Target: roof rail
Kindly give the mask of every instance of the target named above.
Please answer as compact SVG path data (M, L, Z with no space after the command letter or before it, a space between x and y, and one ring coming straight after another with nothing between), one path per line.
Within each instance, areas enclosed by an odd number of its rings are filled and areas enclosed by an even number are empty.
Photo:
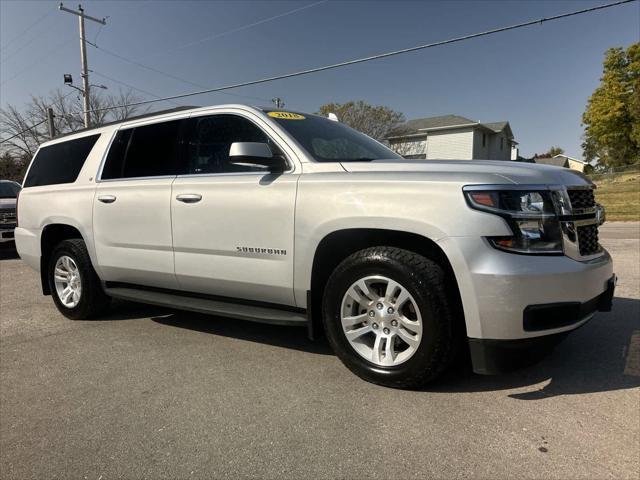
M86 132L100 128L140 119L149 118L162 115L171 113L175 113L186 110L200 108L196 106L180 106L174 108L151 112L135 116L129 117L125 119L113 121L102 124L98 126L86 128L66 133L55 137L55 139L62 138L71 135L79 133Z

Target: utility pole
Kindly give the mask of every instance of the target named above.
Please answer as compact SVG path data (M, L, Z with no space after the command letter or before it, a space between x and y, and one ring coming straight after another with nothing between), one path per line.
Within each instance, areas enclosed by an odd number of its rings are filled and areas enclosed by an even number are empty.
M50 107L48 108L47 109L47 121L49 133L49 135L51 139L55 138L56 134L54 122L54 118L55 116L52 108Z
M281 108L285 106L284 102L280 97L276 97L272 99L272 102L275 104L276 108Z
M85 18L106 26L106 19L98 19L85 14L81 4L78 7L78 11L72 10L65 7L60 2L59 6L59 10L76 15L79 19L80 44L81 60L81 72L83 88L82 87L84 123L86 128L90 128L90 106L89 102L90 98L89 72L88 68L87 59L85 33L85 29L84 22Z

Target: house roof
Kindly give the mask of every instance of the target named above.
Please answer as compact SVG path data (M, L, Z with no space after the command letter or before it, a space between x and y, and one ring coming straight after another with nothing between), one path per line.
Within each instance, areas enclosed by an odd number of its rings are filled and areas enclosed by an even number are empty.
M567 162L567 158L555 156L557 157L534 157L533 159L535 163L555 166L564 167Z
M442 130L451 128L478 127L485 128L497 133L506 129L510 138L512 138L513 134L507 121L487 123L483 123L458 115L444 115L442 116L428 117L409 120L391 131L389 138L400 136L414 135L433 130Z
M465 117L454 115L443 115L445 116L440 116L416 119L407 121L403 126L408 129L415 130L424 130L436 128L450 127L454 126L475 124L476 122Z
M509 124L505 120L500 122L483 123L484 126L492 130L497 133L505 129Z
M584 164L589 164L583 160L582 160L563 154L559 154L557 155L556 155L552 158L563 158L578 162Z

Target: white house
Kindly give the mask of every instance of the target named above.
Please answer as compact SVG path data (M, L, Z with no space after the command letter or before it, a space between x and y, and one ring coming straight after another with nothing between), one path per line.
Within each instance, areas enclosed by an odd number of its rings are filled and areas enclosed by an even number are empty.
M406 158L413 159L449 159L470 160L474 159L515 160L518 156L518 148L511 129L507 121L487 123L483 123L456 115L440 116L410 120L393 130L387 139L392 149Z
M559 154L552 157L534 157L533 159L535 163L545 164L550 165L567 168L583 172L588 163L582 160L574 158L564 154Z

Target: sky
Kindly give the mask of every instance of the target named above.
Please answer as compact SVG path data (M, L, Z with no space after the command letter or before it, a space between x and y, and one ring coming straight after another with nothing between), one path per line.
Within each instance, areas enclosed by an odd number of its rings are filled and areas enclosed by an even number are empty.
M92 84L105 84L113 94L125 84L138 88L137 97L148 99L199 90L194 84L210 87L242 82L451 38L610 2L569 0L429 1L261 1L83 1L87 15L108 19L106 27L87 20L87 39L101 48L88 47L88 60ZM233 95L212 93L176 101L183 105L207 105L230 103L269 105L270 99L280 96L290 110L314 112L324 103L360 100L401 111L407 119L449 114L461 115L480 122L509 121L523 157L547 151L551 146L560 146L570 155L582 159L580 119L589 96L598 85L605 51L612 47L625 47L640 40L640 1L609 9L454 44L329 71L233 90ZM77 17L57 10L57 1L0 1L0 105L23 106L32 95L44 95L63 86L63 73L72 73L76 84L80 84L80 60ZM132 61L177 77L181 80L134 65ZM153 109L170 108L176 105L161 101ZM66 8L76 8L78 3L65 3ZM100 47L130 61L110 55Z

